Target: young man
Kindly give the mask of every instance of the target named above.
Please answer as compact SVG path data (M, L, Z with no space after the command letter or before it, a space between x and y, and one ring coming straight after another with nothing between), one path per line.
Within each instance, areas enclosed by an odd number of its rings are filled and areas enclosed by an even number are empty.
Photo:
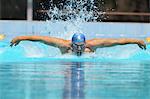
M124 38L117 39L103 38L97 38L89 40L86 40L84 34L78 33L77 33L72 36L72 40L67 40L53 37L41 36L19 36L15 38L11 41L11 45L10 46L16 45L15 46L19 44L20 41L26 41L24 40L31 41L38 41L51 46L58 47L60 50L62 54L67 53L72 53L78 55L76 56L80 56L83 54L81 53L88 52L92 52L96 51L97 48L108 47L119 45L132 44L136 44L142 49L146 49L146 45L143 40L134 39Z

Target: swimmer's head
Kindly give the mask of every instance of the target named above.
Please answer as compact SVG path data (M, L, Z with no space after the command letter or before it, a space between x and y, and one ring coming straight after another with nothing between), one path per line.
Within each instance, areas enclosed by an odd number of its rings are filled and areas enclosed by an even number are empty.
M72 48L73 52L77 54L77 56L81 56L82 52L83 53L85 49L85 38L84 34L79 33L75 33L72 38Z
M75 33L72 37L72 43L85 43L85 35L80 33Z

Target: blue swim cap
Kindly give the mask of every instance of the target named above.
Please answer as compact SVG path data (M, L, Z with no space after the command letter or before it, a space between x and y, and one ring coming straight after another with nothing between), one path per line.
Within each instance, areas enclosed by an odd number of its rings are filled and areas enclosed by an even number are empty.
M75 33L72 37L72 43L82 43L83 42L84 44L85 40L85 35L80 33Z

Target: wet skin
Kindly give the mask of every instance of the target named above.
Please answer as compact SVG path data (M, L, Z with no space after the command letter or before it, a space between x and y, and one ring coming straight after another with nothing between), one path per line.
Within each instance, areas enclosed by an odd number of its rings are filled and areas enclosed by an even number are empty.
M75 44L73 45L71 41L72 40L67 40L59 38L44 36L19 36L12 39L10 46L12 46L10 47L18 45L21 41L27 41L40 42L51 46L58 47L60 50L62 54L68 53L87 52L94 52L97 48L110 47L118 45L135 44L136 44L142 49L146 49L146 45L143 40L136 39L130 38L120 38L116 39L108 38L95 38L90 40L86 40L86 42L85 43L81 43ZM76 49L75 51L73 46L78 46L78 47L74 47L79 50L77 51ZM79 47L83 47L83 46L79 46L84 44L84 46L83 50L82 48Z

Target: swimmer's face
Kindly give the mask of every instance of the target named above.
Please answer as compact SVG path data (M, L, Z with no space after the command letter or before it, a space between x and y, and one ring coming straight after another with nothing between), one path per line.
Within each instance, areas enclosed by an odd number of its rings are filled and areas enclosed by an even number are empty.
M84 52L85 48L85 38L84 34L79 33L75 33L72 38L72 51L78 56L82 56L80 55Z
M81 56L85 49L85 43L83 42L81 43L72 43L72 46L73 52L77 54L77 56Z

